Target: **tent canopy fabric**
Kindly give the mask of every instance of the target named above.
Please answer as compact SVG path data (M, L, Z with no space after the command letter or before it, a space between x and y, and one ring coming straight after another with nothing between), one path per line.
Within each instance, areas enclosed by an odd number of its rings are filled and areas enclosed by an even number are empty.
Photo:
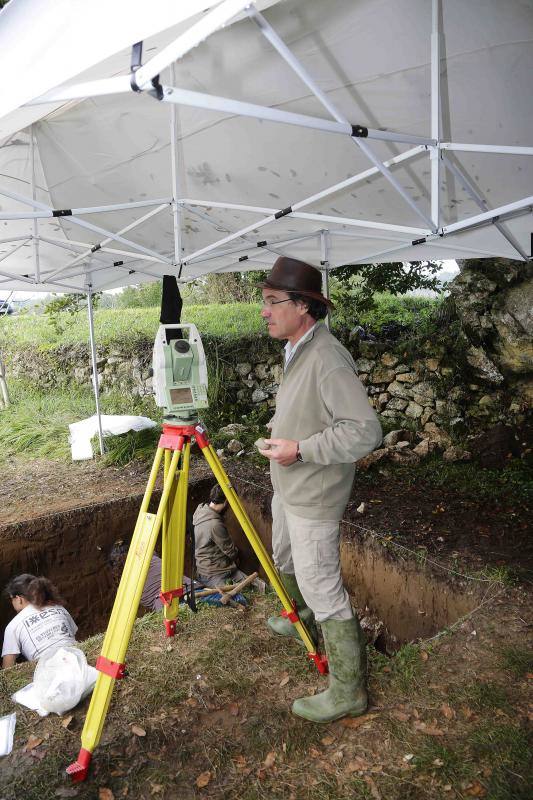
M209 272L268 268L281 253L327 268L356 263L495 256L524 259L531 257L533 162L531 79L533 72L533 3L528 0L334 0L284 0L280 2L144 2L60 0L12 0L0 14L0 61L6 74L22 73L0 102L0 290L93 291L149 281L170 273L187 282ZM136 73L141 91L131 91L132 45L143 40L142 64Z

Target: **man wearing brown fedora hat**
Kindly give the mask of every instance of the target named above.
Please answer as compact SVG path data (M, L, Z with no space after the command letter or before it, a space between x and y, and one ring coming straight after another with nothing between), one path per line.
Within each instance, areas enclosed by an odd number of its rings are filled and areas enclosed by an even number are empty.
M299 616L316 639L317 622L321 624L329 666L329 688L316 696L297 699L292 706L293 713L316 722L328 722L344 716L358 716L367 709L365 639L342 582L340 567L339 525L351 491L356 461L371 452L381 442L381 427L356 372L352 357L322 322L332 304L322 293L320 270L301 261L280 256L263 284L263 317L273 338L286 340L284 374L277 394L275 415L271 421L271 438L264 440L268 448L259 451L270 460L273 489L272 512L273 523L272 536L274 560L286 589L295 602ZM272 617L267 621L270 629L280 635L300 637L287 617Z

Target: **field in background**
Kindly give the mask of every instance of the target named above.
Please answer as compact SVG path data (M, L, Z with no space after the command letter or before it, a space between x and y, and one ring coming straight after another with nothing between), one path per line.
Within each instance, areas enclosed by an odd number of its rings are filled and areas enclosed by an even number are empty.
M0 348L7 345L11 349L18 346L38 345L49 347L88 342L87 315L82 311L72 316L64 311L61 315L64 331L60 334L56 332L44 314L21 314L0 320ZM239 303L223 303L204 305L185 305L182 314L182 322L194 323L202 334L224 337L236 337L265 333L265 325L260 316L261 306L257 304ZM419 329L428 320L432 311L438 307L440 300L414 296L396 297L386 294L376 296L376 307L359 315L358 319L353 319L344 309L342 319L333 314L332 322L334 327L338 318L344 326L350 327L358 323L373 331L379 331L383 325L394 323ZM146 308L100 309L95 310L95 335L98 343L105 346L117 342L132 343L140 339L153 340L159 321L159 307Z

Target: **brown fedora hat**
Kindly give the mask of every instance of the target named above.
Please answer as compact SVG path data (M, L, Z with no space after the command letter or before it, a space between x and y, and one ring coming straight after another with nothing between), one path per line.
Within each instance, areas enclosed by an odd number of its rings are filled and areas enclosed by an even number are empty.
M322 277L320 271L311 265L299 260L281 256L275 262L271 271L259 286L264 289L272 289L297 293L318 300L331 309L334 307L330 300L322 294Z

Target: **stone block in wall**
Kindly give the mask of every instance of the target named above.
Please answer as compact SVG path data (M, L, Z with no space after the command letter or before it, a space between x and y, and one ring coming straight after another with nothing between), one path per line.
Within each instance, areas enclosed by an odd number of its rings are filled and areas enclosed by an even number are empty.
M254 372L256 376L259 380L265 380L269 377L270 371L267 364L263 363L260 363L255 366Z
M248 375L252 370L252 366L250 363L244 362L242 363L238 363L235 368L238 374L244 377Z
M382 413L381 411L381 416L382 416L389 419L397 420L401 420L401 413L390 409L385 409Z
M463 388L458 386L454 386L448 393L448 398L453 401L458 401L463 399L467 396Z
M388 385L387 390L390 394L401 398L410 399L410 394L406 386L400 383L396 379Z
M393 368L398 364L399 358L395 354L386 352L382 354L381 359L381 363L386 367Z
M418 382L418 375L414 372L406 372L404 373L400 373L395 375L396 380L402 383L408 383L410 384Z
M362 384L366 386L367 385L369 381L369 377L368 373L360 373L358 376Z
M419 419L422 415L424 410L423 406L422 406L412 400L407 406L404 413L407 417L414 419Z
M395 379L396 375L394 370L387 368L378 366L373 370L371 379L373 383L382 384L389 383Z
M369 359L365 358L360 358L355 362L355 366L358 373L368 373L372 371L374 367L374 362Z
M389 393L387 392L382 392L377 398L377 408L380 410L384 409L389 401L391 397Z
M413 452L417 454L420 458L424 458L430 454L431 450L431 444L429 439L423 439L413 448Z
M433 408L429 407L425 407L422 415L420 418L420 424L423 426L432 419L433 415L435 414L435 410Z
M433 421L432 421L425 424L421 434L423 438L427 438L431 442L433 442L437 445L445 448L451 446L451 438L448 433L447 433L436 425Z
M394 370L396 375L405 373L409 373L411 370L410 366L405 364L399 364L394 367Z
M412 386L412 389L415 394L428 399L428 400L432 400L436 397L436 393L435 386L428 382L420 382Z
M276 364L271 367L270 373L272 377L273 382L278 385L281 383L283 376L283 368L280 364Z
M258 403L268 399L270 395L262 389L256 388L252 394L251 399L253 403Z
M427 358L424 363L425 363L426 369L431 372L436 372L438 368L440 363L440 359L436 358Z
M393 397L387 404L387 408L391 410L398 411L404 411L408 405L408 400L398 397Z

